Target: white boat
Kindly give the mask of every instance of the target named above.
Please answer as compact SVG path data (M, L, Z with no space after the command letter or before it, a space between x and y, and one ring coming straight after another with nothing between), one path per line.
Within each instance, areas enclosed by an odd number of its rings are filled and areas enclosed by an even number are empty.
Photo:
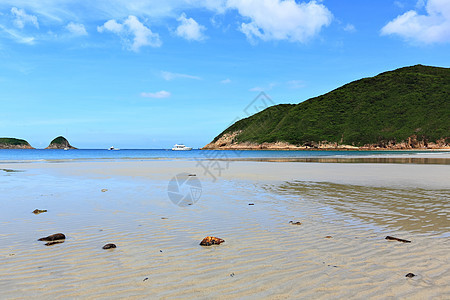
M121 150L118 148L114 148L116 147L112 146L107 150Z
M69 150L69 148L64 148L64 152L65 151Z
M173 148L171 149L174 151L185 151L192 150L192 147L186 147L185 145L181 144L175 144Z

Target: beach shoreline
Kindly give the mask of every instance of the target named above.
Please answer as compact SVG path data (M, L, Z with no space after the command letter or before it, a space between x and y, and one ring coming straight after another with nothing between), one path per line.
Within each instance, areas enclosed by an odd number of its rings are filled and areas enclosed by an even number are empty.
M28 297L51 298L126 298L144 299L150 297L165 299L178 297L230 299L257 298L387 298L445 298L450 294L448 265L450 238L448 221L450 164L337 163L181 160L122 160L118 161L76 161L0 164L0 179L4 192L0 234L0 287L8 299ZM201 181L201 197L192 206L180 207L174 204L168 195L168 185L175 176L182 173L191 175ZM66 242L47 247L36 239L59 232L66 234ZM215 236L226 240L222 245L203 247L198 244L205 236ZM385 240L387 235L410 240L411 244ZM102 250L106 243L116 243L117 249ZM38 215L30 213L35 209L45 209L49 211ZM413 279L404 276L411 272L417 275ZM302 225L291 225L289 221L298 222Z

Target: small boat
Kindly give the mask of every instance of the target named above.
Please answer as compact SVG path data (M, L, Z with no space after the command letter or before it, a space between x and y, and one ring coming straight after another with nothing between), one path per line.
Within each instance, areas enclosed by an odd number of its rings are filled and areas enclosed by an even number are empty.
M116 150L116 151L121 149L117 148L114 148L116 147L112 146L107 150Z
M64 152L65 151L69 150L69 148L64 148Z
M171 149L174 151L185 151L192 150L192 147L186 147L185 145L181 144L175 144L173 148Z

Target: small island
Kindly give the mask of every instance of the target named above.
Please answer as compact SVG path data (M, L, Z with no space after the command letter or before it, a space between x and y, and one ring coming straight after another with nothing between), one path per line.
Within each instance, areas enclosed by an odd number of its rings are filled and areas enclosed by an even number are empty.
M34 149L26 140L13 138L0 138L0 149Z
M72 146L71 146L68 140L62 136L58 136L57 138L53 139L47 148L44 149L78 149Z

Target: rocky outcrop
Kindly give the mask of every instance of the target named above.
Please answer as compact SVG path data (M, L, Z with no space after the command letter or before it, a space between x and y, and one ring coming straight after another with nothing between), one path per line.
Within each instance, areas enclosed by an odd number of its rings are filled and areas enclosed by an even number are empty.
M34 149L26 140L13 138L0 138L0 149Z
M62 136L60 136L51 141L50 145L46 148L44 149L78 149L72 146L71 146L67 139Z
M437 150L442 149L450 149L450 144L444 138L434 142L430 142L425 139L420 139L415 135L409 137L407 141L395 142L397 141L385 141L375 144L369 144L359 147L351 145L345 145L337 143L332 143L325 141L313 142L309 142L302 145L294 145L286 142L266 143L261 144L246 142L241 143L236 141L236 137L242 132L240 131L229 133L225 133L215 141L208 144L201 150L414 150L412 149L420 150L433 149Z

